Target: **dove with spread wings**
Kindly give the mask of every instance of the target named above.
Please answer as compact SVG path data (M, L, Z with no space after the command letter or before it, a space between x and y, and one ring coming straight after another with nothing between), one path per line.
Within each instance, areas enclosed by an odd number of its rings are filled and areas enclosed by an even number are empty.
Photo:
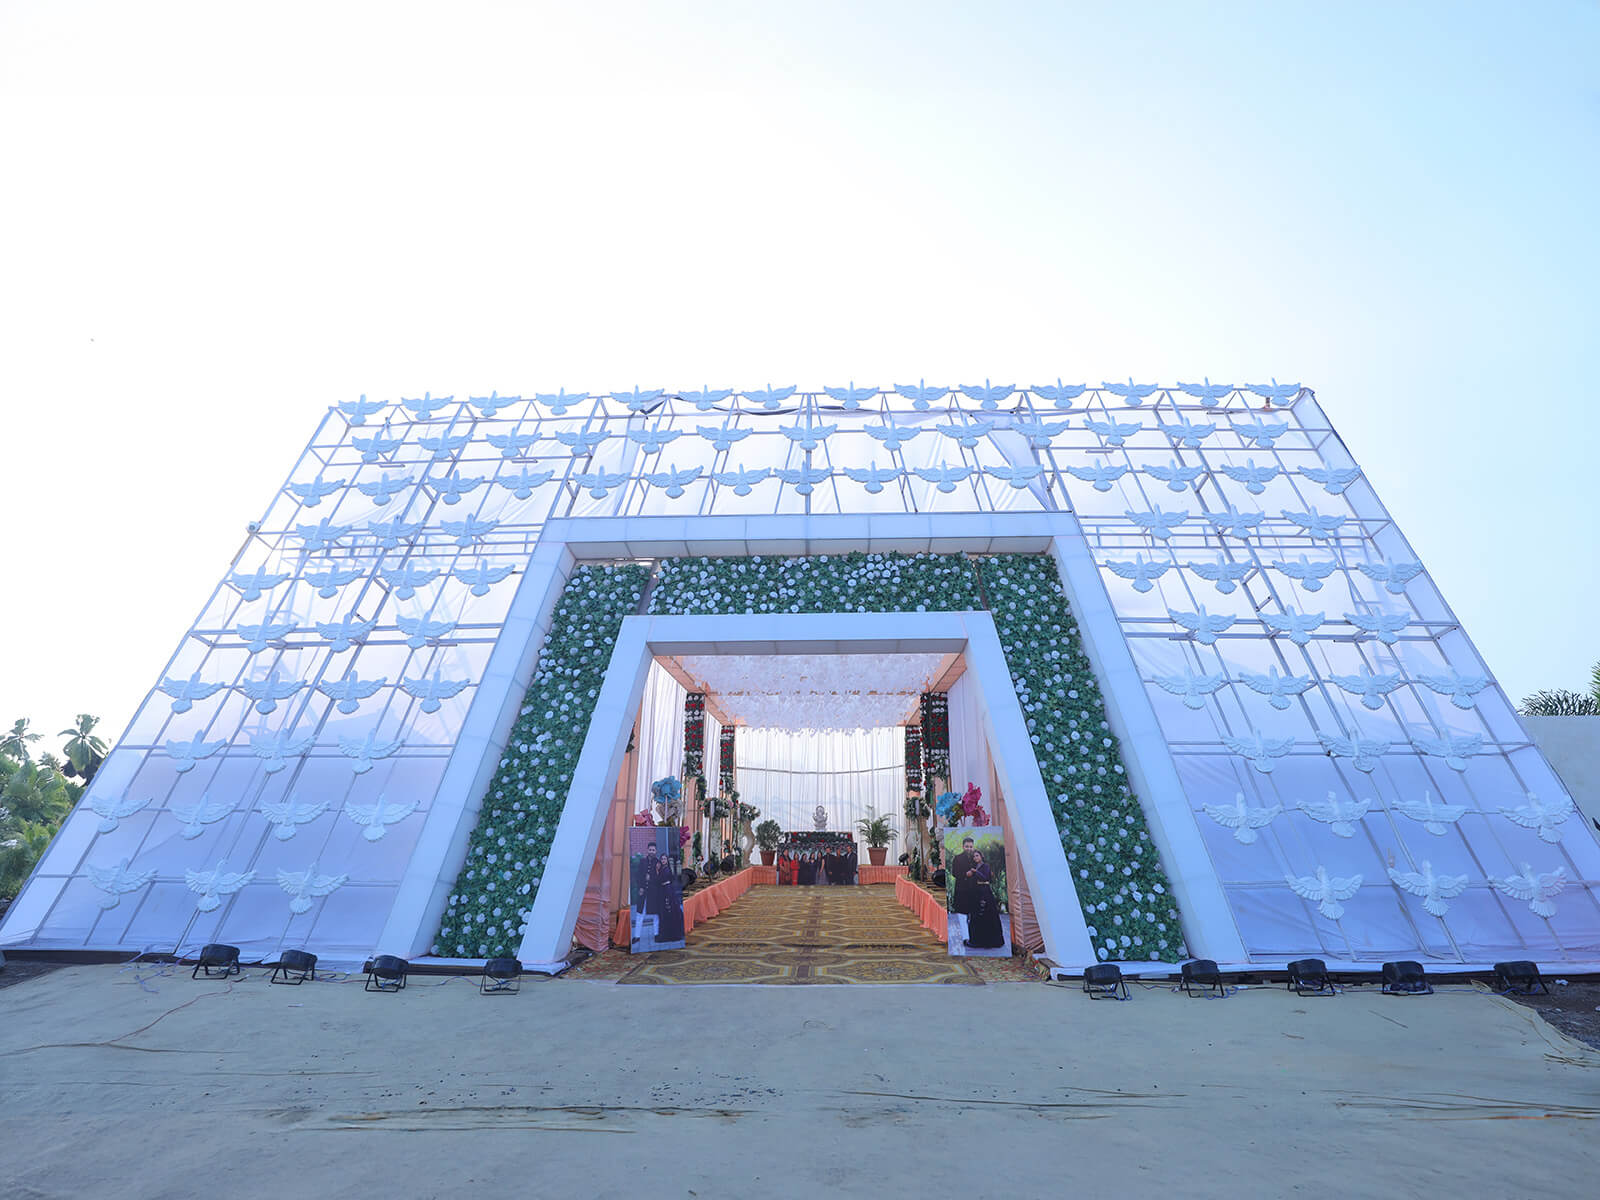
M497 392L492 391L488 397L480 397L468 396L468 403L477 408L481 416L485 418L493 418L502 410L524 402L521 396L500 397Z
M1224 632L1235 623L1236 618L1230 615L1220 614L1210 614L1203 605L1199 605L1196 612L1168 610L1170 618L1185 630L1197 642L1204 645L1213 645L1218 635Z
M1096 434L1105 445L1120 447L1124 445L1127 438L1138 432L1143 426L1140 421L1128 422L1104 421L1085 417L1084 425L1089 431Z
M718 483L732 488L735 495L746 496L750 494L754 485L765 480L771 476L772 472L770 467L719 471L713 472L713 479Z
M1257 693L1268 697L1272 707L1281 710L1287 710L1292 706L1290 697L1299 695L1312 686L1313 680L1311 676L1280 675L1277 666L1271 666L1267 675L1263 675L1241 672L1240 681Z
M663 448L682 436L683 431L674 429L655 428L647 429L629 430L627 434L629 439L640 445L642 454L655 455L660 453Z
M1152 681L1169 693L1182 699L1186 707L1195 710L1204 709L1209 696L1223 686L1226 681L1226 676L1220 673L1197 675L1186 671L1183 675L1153 676Z
M316 622L316 631L320 637L331 643L331 648L334 653L339 653L349 650L352 646L365 640L377 626L377 618L362 620L355 612L346 615L337 622Z
M1279 469L1276 465L1261 467L1255 465L1253 458L1247 458L1247 466L1222 465L1218 468L1230 479L1245 485L1247 492L1254 495L1263 494L1267 483L1277 476Z
M292 741L283 732L269 736L257 734L251 736L252 751L256 757L263 760L265 773L272 774L285 769L289 764L288 760L302 756L315 743L315 735Z
M422 529L422 522L408 523L398 518L386 522L369 521L368 530L374 537L381 548L394 549L403 541L412 537Z
M436 412L454 401L452 396L434 398L426 391L422 399L410 399L402 398L400 402L403 407L410 411L420 420L427 420Z
M181 681L169 677L164 678L159 686L159 690L173 699L171 711L175 713L183 713L192 709L194 700L202 700L207 698L226 687L225 683L201 682L198 668L187 680Z
M473 517L467 517L460 521L440 521L440 528L448 535L453 536L458 547L466 548L482 542L486 536L498 526L499 521L495 519L481 519Z
M696 391L684 391L678 394L682 400L693 403L696 409L700 411L710 411L718 404L725 401L734 394L733 389L711 389L707 385Z
M1153 590L1153 582L1166 572L1172 564L1165 562L1147 561L1142 554L1136 554L1133 562L1109 560L1104 563L1105 567L1121 578L1133 581L1134 590L1142 594Z
M793 486L798 495L810 495L816 485L830 477L832 471L826 466L809 467L804 465L793 468L776 468L773 473L783 482Z
M1073 402L1083 395L1087 388L1086 384L1066 385L1058 378L1054 385L1033 385L1029 389L1034 395L1051 402L1057 410L1066 410L1071 408Z
M802 425L797 424L792 426L779 426L779 432L797 445L799 449L807 452L816 450L822 442L838 430L838 424L824 424Z
M1141 406L1145 399L1159 390L1159 385L1136 385L1130 377L1126 384L1114 383L1102 381L1102 389L1108 391L1122 399L1125 405L1131 407Z
M1448 697L1455 707L1465 710L1475 707L1475 696L1490 685L1490 680L1485 676L1464 676L1453 670L1450 674L1418 673L1417 678L1432 691Z
M361 452L363 463L371 464L391 455L404 443L403 437L389 437L381 435L375 435L371 437L353 437L352 442L354 448Z
M1364 739L1359 736L1347 737L1319 732L1318 737L1327 752L1332 756L1352 758L1352 767L1367 774L1375 769L1378 759L1390 749L1391 743L1375 739Z
M228 800L212 800L207 792L199 800L189 803L169 803L168 810L183 826L181 837L189 841L199 837L204 833L204 826L216 823L224 819L234 811L233 802Z
M375 728L360 739L340 737L338 741L341 753L353 760L352 769L357 774L364 774L371 770L375 761L391 756L403 744L401 739L386 743L378 743Z
M715 450L721 452L730 451L734 443L742 440L750 435L752 429L721 426L698 426L697 431L699 436L711 442Z
M1443 758L1447 766L1456 771L1465 771L1468 765L1465 758L1478 754L1485 740L1482 734L1448 735L1441 737L1413 736L1412 742L1427 755Z
M326 480L319 478L309 483L288 482L287 487L300 501L303 507L310 508L319 506L322 499L345 486L347 481L344 477L336 480Z
M215 867L205 871L186 870L185 878L188 889L200 895L196 906L199 912L209 912L219 908L223 896L234 894L254 878L255 872L227 872L225 860L220 860Z
M1236 841L1247 845L1258 841L1258 830L1267 826L1283 812L1281 804L1275 804L1269 807L1252 807L1247 804L1243 792L1236 792L1235 799L1232 805L1221 805L1205 804L1202 809L1213 821L1231 830Z
M685 486L700 478L704 467L697 465L692 467L682 468L669 467L665 470L653 472L645 472L642 477L653 486L662 489L667 497L675 499L685 495Z
M1180 463L1175 459L1166 465L1147 465L1142 468L1143 472L1166 484L1168 490L1177 493L1185 492L1193 481L1205 473L1204 465L1189 466Z
M416 678L403 678L401 686L406 693L421 701L420 708L423 713L437 712L441 706L441 701L452 698L472 683L470 679L451 680L447 681L441 678L441 669L436 669L433 675Z
M1166 511L1157 509L1147 512L1140 512L1125 510L1125 516L1129 521L1138 526L1153 538L1162 539L1170 538L1174 529L1187 521L1190 515L1187 511L1182 510Z
M609 399L622 404L631 412L638 413L651 409L661 401L665 389L642 389L636 386L631 392L617 393L609 393Z
M1558 867L1551 872L1537 873L1530 864L1524 862L1519 865L1519 873L1502 877L1489 877L1489 881L1494 888L1515 899L1528 902L1530 910L1536 915L1546 919L1554 918L1557 910L1551 899L1565 889L1569 881L1564 868Z
M120 821L145 808L149 802L149 798L138 800L127 795L113 796L102 794L93 794L84 802L88 809L101 818L97 825L98 833L110 833L117 829Z
M995 421L982 419L969 422L955 421L934 425L935 431L954 440L963 448L975 448L979 440L989 434L995 427Z
M1225 595L1230 594L1236 590L1238 582L1247 577L1254 568L1254 564L1250 562L1236 562L1220 556L1212 563L1186 561L1184 565L1199 577L1214 584L1218 592Z
M919 380L918 385L895 385L895 392L906 399L911 400L915 409L924 412L950 392L951 388L925 385L925 380Z
M1342 493L1361 475L1360 468L1327 468L1301 467L1298 472L1303 476L1321 485L1328 494L1338 495Z
M1559 843L1563 834L1559 827L1576 811L1572 798L1562 795L1552 802L1542 801L1537 794L1530 791L1527 795L1527 804L1516 807L1502 807L1497 811L1518 825L1536 831L1541 840L1550 843Z
M340 680L323 679L317 685L317 689L337 702L338 711L347 714L356 713L360 701L371 697L388 681L386 676L363 680L352 669Z
M878 389L873 386L856 387L851 379L846 387L824 387L823 391L831 399L838 403L847 411L857 410L864 403L877 395Z
M510 576L515 568L514 564L507 564L492 566L481 562L473 566L456 567L452 573L458 581L468 586L470 594L481 597L488 594L493 584L500 582Z
M399 492L413 484L416 477L409 473L401 474L390 474L386 472L381 472L376 480L357 482L357 489L372 500L379 508L388 505Z
M1430 835L1443 836L1449 832L1449 828L1469 811L1467 806L1449 804L1435 800L1430 790L1425 790L1421 800L1398 800L1393 803L1394 809L1408 818L1419 822Z
M418 807L418 802L414 800L398 803L388 802L385 795L380 793L375 803L369 805L346 803L343 810L346 816L359 825L364 827L363 839L370 841L378 841L384 837L389 826L396 824L412 814Z
M1202 442L1214 434L1217 427L1215 423L1193 423L1183 418L1176 422L1159 424L1160 431L1176 442L1187 448L1199 448Z
M318 862L314 861L306 870L294 872L279 868L276 873L279 886L290 897L289 910L296 915L308 912L314 899L324 897L348 881L348 875L318 875Z
M1178 388L1187 395L1200 400L1208 406L1213 406L1219 401L1232 394L1235 389L1231 384L1212 385L1207 377L1203 377L1203 383L1199 384L1179 382Z
M1014 393L1016 385L992 385L986 377L983 385L961 385L959 390L970 399L980 404L981 409L990 410L998 409L999 403Z
M564 415L570 407L590 399L590 392L567 393L564 388L555 393L537 393L534 397L535 402L549 409L552 415Z
M971 468L963 466L951 467L942 459L938 468L928 467L913 468L913 473L927 482L936 484L941 493L953 493L956 489L956 484L972 474Z
M502 457L509 460L524 456L539 440L539 434L535 432L519 433L515 431L501 434L488 434L485 440L494 448L500 451Z
M984 468L985 473L1005 481L1014 489L1022 490L1041 475L1043 468L1037 464L1030 465L992 465Z
M288 573L272 573L262 567L251 573L231 573L228 581L241 592L241 598L245 601L253 601L290 578Z
M1070 420L1051 422L1035 420L1015 419L1012 424L1012 430L1026 438L1033 449L1046 449L1050 447L1054 436L1070 427Z
M1337 562L1333 560L1312 563L1305 555L1301 555L1293 562L1276 560L1271 565L1276 571L1299 583L1309 592L1319 591L1323 586L1323 582L1337 567Z
M1092 466L1068 466L1064 468L1067 473L1083 482L1089 483L1099 492L1110 492L1114 482L1128 473L1130 469L1125 465L1096 465Z
M1467 875L1454 876L1435 873L1429 860L1424 859L1421 872L1401 871L1394 867L1388 868L1389 877L1401 889L1422 899L1424 910L1441 919L1448 911L1448 900L1456 898L1466 889L1469 879Z
M280 681L278 668L274 666L265 679L240 681L237 689L255 703L255 711L265 716L276 710L277 701L294 695L307 685L304 681Z
M436 461L446 460L465 447L470 440L470 434L451 435L446 434L436 436L418 437L418 445L430 452Z
M1385 559L1382 563L1362 562L1355 564L1358 570L1374 581L1384 583L1386 591L1392 594L1402 594L1411 580L1420 575L1423 569L1421 562L1395 563Z
M366 574L362 568L331 568L324 571L306 571L301 578L316 589L318 597L326 599L334 597L340 588Z
M1253 729L1248 738L1224 736L1220 740L1228 750L1249 760L1258 772L1271 773L1274 768L1274 760L1285 756L1292 750L1295 740L1293 736L1282 738L1269 738Z
M168 740L164 743L167 754L178 762L174 770L181 774L193 769L198 760L210 757L228 745L228 739L205 741L203 732L197 732L188 742Z
M271 825L274 838L281 841L291 840L295 835L299 826L311 823L328 810L327 802L299 803L292 794L288 799L276 802L263 800L258 804L258 809Z
M882 492L884 483L892 481L900 477L902 473L899 468L879 468L874 460L867 468L844 468L844 474L853 481L863 485L869 494L878 494Z
M1360 697L1363 706L1372 711L1382 711L1387 695L1404 685L1404 681L1398 672L1375 674L1370 667L1363 667L1360 675L1330 674L1329 678L1346 692Z
M136 872L129 870L130 859L124 857L113 867L103 867L85 863L84 871L93 886L104 894L96 901L103 911L119 906L122 895L136 891L147 885L158 874L154 868Z
M1352 898L1363 884L1363 876L1359 874L1348 877L1331 876L1324 866L1319 865L1312 876L1284 876L1288 886L1301 898L1316 902L1322 915L1331 920L1339 920L1345 912L1343 902Z
M1363 819L1372 806L1372 799L1339 796L1329 790L1324 801L1302 800L1298 806L1302 812L1315 821L1328 825L1331 832L1342 838L1354 837L1355 825Z
M1324 623L1325 613L1320 611L1315 613L1301 613L1286 609L1283 613L1262 613L1259 618L1275 634L1286 634L1294 644L1305 646L1309 643L1311 634Z
M360 426L365 424L367 417L374 415L385 407L385 403L381 401L369 401L363 393L358 401L344 401L338 402L338 408L346 417L350 425Z
M549 482L555 473L552 469L537 471L524 467L515 475L502 475L493 480L494 484L512 492L517 500L528 500L532 495L534 488Z

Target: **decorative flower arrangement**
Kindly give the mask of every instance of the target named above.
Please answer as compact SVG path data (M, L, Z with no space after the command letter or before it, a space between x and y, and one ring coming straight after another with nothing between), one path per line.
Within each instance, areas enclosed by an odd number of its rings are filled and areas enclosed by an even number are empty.
M685 695L683 774L696 778L704 773L705 697L703 693L690 692Z
M676 812L681 799L682 789L680 781L675 777L668 776L653 782L651 786L651 793L654 803L660 807L664 822L675 820Z
M960 823L961 805L961 795L953 791L948 791L939 794L936 800L936 808L940 816L944 818L947 824L954 825Z
M939 796L940 811L950 825L985 826L992 824L990 816L981 804L981 789L969 781L967 792L960 795L952 791Z
M950 776L950 756L948 698L946 693L925 693L921 696L922 762L923 775L929 780L938 779L948 780Z
M924 786L922 766L922 735L920 725L905 725L904 730L904 765L907 790L920 792Z
M719 733L719 790L725 795L734 793L735 777L735 726L726 726Z
M648 808L635 813L632 824L636 827L654 827L656 823L653 812Z

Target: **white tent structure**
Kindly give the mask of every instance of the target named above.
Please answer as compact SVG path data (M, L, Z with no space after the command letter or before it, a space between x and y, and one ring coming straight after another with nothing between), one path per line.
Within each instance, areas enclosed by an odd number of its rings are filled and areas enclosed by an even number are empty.
M170 953L224 940L265 958L291 946L350 962L375 952L473 958L500 949L545 963L565 953L609 804L647 781L621 772L655 660L688 657L755 721L762 658L879 656L958 655L965 667L960 739L1003 795L1051 958L1062 964L1204 955L1228 964L1274 965L1304 955L1366 963L1401 957L1468 966L1516 957L1569 968L1600 965L1600 848L1442 596L1309 391L1296 386L985 384L669 391L348 401L331 409L0 926L0 947ZM638 724L671 751L671 722Z

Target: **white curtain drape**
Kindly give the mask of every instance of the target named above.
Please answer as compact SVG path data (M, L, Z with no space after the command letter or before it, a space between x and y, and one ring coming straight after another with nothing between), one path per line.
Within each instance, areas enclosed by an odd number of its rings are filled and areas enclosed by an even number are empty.
M965 674L948 690L948 701L951 767L952 777L948 788L962 794L970 781L982 788L986 799L985 807L993 810L987 800L990 790L990 764L988 746L983 730L981 697L969 674Z
M667 776L677 777L681 771L683 744L683 713L686 690L657 663L651 662L641 705L640 721L636 739L637 751L633 811L638 812L648 804L652 782Z
M828 810L828 830L856 832L856 823L872 809L877 815L888 815L897 836L891 841L887 861L894 863L903 849L904 735L900 727L849 731L801 732L740 727L736 736L736 771L741 800L762 810L759 820L775 819L784 830L813 830L813 811L820 804Z

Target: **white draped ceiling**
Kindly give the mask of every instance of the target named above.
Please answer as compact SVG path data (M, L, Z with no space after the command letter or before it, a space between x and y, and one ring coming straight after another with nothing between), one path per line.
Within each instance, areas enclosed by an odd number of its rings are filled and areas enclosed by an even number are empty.
M724 714L738 725L795 731L876 729L901 724L920 693L927 690L938 676L943 657L937 654L839 655L757 655L685 656L680 660L685 671L701 683Z

